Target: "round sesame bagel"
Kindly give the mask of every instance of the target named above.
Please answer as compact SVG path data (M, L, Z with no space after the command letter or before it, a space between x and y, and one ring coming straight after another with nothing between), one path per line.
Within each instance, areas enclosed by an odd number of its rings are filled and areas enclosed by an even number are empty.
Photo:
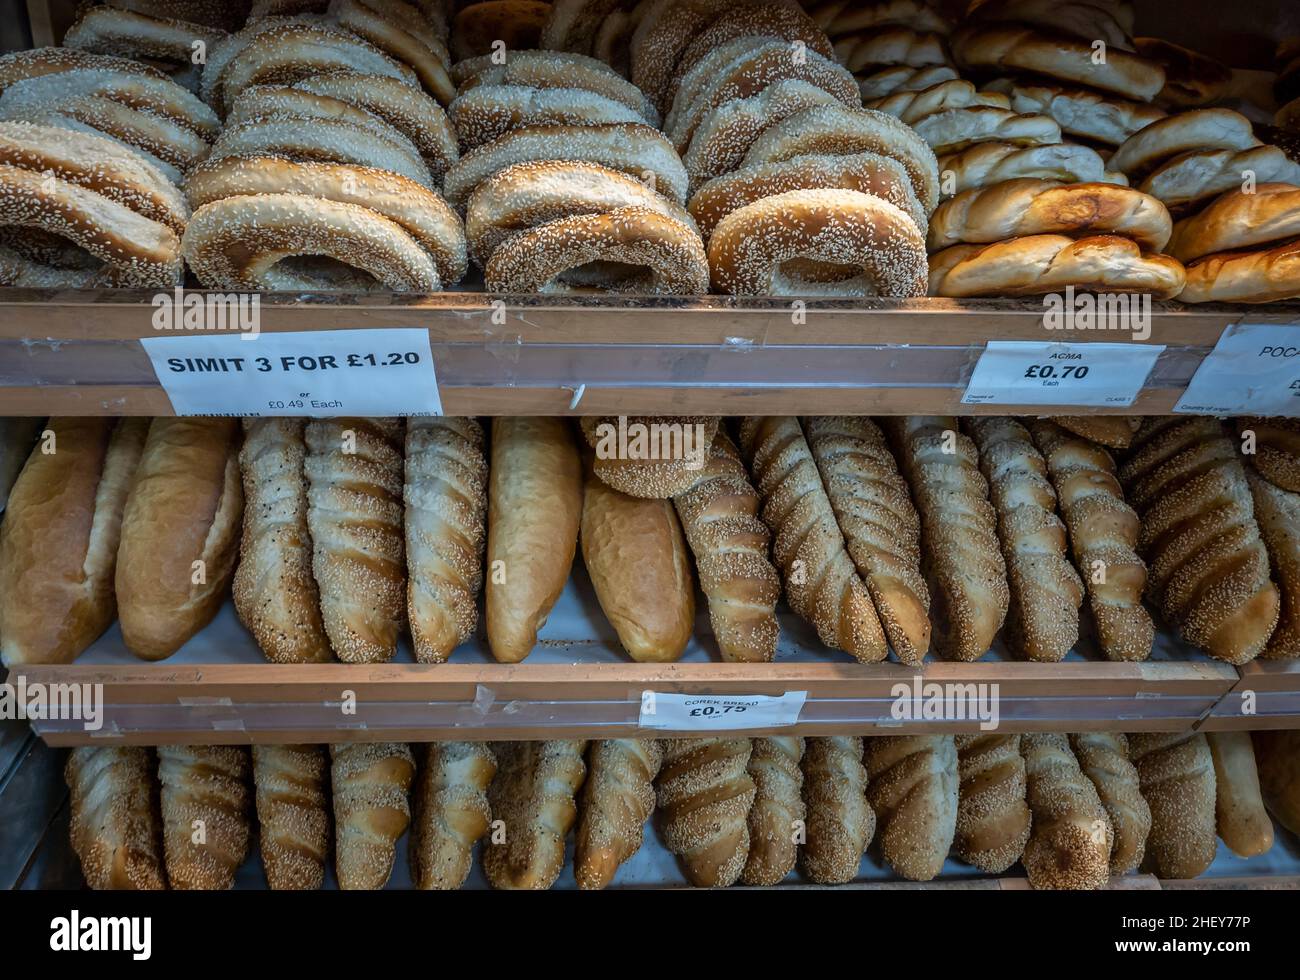
M645 93L661 112L666 112L671 102L669 90L679 59L692 42L722 13L731 5L732 0L649 0L630 41L630 81Z
M65 34L61 43L66 47L103 55L134 59L148 58L172 64L191 64L198 53L202 57L226 36L226 32L193 22L163 17L150 16L110 6L88 7Z
M1193 150L1170 159L1156 168L1138 185L1139 189L1161 199L1174 214L1188 213L1224 193L1242 189L1250 178L1259 183L1280 183L1300 185L1300 166L1275 145L1262 145L1241 151L1225 150Z
M1100 156L1094 149L1078 144L1064 144L1021 146L999 142L986 142L973 145L961 151L939 157L938 166L945 195L951 196L967 190L1021 177L1033 177L1069 183L1100 182L1125 184L1123 174L1108 174Z
M1004 94L977 90L973 84L964 80L955 79L942 82L919 91L900 91L872 101L864 107L888 113L911 125L926 117L946 110L976 106L990 106L1006 109L1010 107L1010 99Z
M358 128L367 130L401 145L414 155L418 155L416 148L400 133L383 120L362 109L342 100L310 92L294 87L274 85L258 85L245 90L237 97L226 116L226 126L230 127L252 122L294 119L306 121L319 120L342 123Z
M341 26L360 36L391 57L411 68L425 89L444 106L455 96L455 88L448 74L450 59L447 49L428 23L414 6L401 0L331 0L327 14Z
M619 10L621 0L554 0L537 44L541 49L591 55L601 26Z
M83 123L57 109L22 111L21 113L0 112L0 117L9 122L21 122L45 127L65 130L73 133L110 140L137 156L143 163L157 171L169 182L178 186L183 182L183 173L179 168L153 155L143 148L126 144L110 134Z
M596 126L535 126L511 131L494 141L469 152L448 172L444 185L444 197L455 207L462 207L475 187L485 179L513 164L533 160L580 160L600 164L642 180L679 204L684 205L688 182L684 168L672 147L659 132L641 124L604 124Z
M537 88L577 88L596 93L621 103L639 113L647 124L658 126L660 115L642 92L603 63L587 56L547 51L511 51L505 64L494 64L488 56L468 60L453 67L453 73L458 79L461 94L479 86L513 85Z
M397 224L427 252L435 264L440 282L447 286L463 279L467 266L466 241L460 219L439 196L414 181L389 171L336 163L289 160L277 157L233 156L203 163L187 175L186 192L191 206L195 209L225 198L246 195L272 194L309 196L366 207Z
M930 295L947 297L1036 296L1070 287L1096 291L1150 293L1156 300L1176 297L1185 284L1185 272L1181 262L1159 253L1143 253L1133 241L1115 236L1096 236L1079 239L1058 235L1036 235L985 245L955 245L930 256Z
M1096 60L1092 41L1036 26L1012 23L968 24L954 34L951 41L952 54L959 67L971 71L1002 71L1023 72L1080 84L1148 103L1159 93L1165 82L1164 70L1157 64L1113 45L1106 47L1104 60Z
M762 45L733 61L711 82L701 88L698 96L686 110L680 113L669 134L680 153L685 151L701 119L709 110L732 100L756 95L773 82L782 79L801 79L827 91L846 107L860 105L860 97L855 80L844 68L814 52L806 52L802 59L792 58L789 45L783 41Z
M964 107L944 110L922 118L914 124L914 128L936 153L954 153L981 142L997 142L1020 146L1057 144L1061 142L1061 129L1051 117L1037 114L1020 114L1010 109L989 105L971 105Z
M713 284L720 291L737 295L818 295L908 297L926 295L926 267L925 244L913 218L884 199L858 191L839 189L795 190L765 198L727 214L716 226L707 246ZM806 278L809 270L815 270L816 279Z
M1117 235L1133 240L1144 251L1161 252L1169 242L1174 225L1168 211L1159 200L1131 188L1104 183L1067 184L1035 178L1019 178L981 188L968 190L941 204L930 219L927 247L933 252L961 243L988 243L1025 236L1055 234L1082 237L1093 235Z
M937 162L933 152L914 130L889 114L867 109L850 110L841 106L816 106L793 114L770 127L752 144L743 161L744 166L776 162L810 154L837 155L873 152L896 159L907 171L917 197L928 214L937 204L939 191Z
M508 52L536 48L542 31L550 14L550 4L538 0L487 0L465 6L456 14L451 32L453 57L457 61L490 53L495 42L502 42Z
M624 104L587 90L558 88L544 89L512 85L487 85L469 89L454 100L448 108L449 117L465 152L490 142L511 130L538 125L594 125L612 123L644 123L643 117Z
M264 14L248 21L239 31L230 34L210 49L201 74L198 93L202 100L219 112L223 112L222 103L221 77L228 63L258 36L284 26L295 24L323 24L321 17L307 16L299 17Z
M1249 194L1239 189L1223 194L1196 215L1180 220L1175 227L1169 252L1185 263L1217 252L1238 251L1257 246L1269 245L1300 237L1300 187L1278 183L1258 184Z
M344 101L381 118L403 135L416 147L435 181L440 182L446 172L459 156L456 136L443 109L421 89L387 76L369 75L353 72L336 72L326 75L312 76L293 83L294 88Z
M44 47L10 53L0 57L0 94L16 82L47 75L79 70L99 70L119 72L131 75L141 75L157 80L166 80L167 76L162 72L143 63L123 58L93 54L73 48L55 47Z
M172 229L88 188L43 172L36 172L9 165L0 165L0 225L36 229L66 240L115 270L121 283L142 288L171 285L180 279L180 239Z
M880 28L837 36L834 41L835 59L853 73L871 73L884 66L905 65L914 68L947 65L951 63L944 36L936 33L918 31L904 25L891 25Z
M182 242L186 261L205 287L243 290L306 291L330 287L317 272L313 260L323 258L361 272L388 290L431 292L441 288L432 258L399 225L366 207L297 194L266 194L230 197L209 203L194 212ZM349 288L357 282L352 276L342 279ZM307 265L295 265L296 259L308 259Z
M496 246L484 271L487 290L498 293L616 292L643 295L692 295L707 292L709 268L703 245L694 229L655 210L642 207L624 207L597 214L582 214L558 219L519 232Z
M736 99L712 109L702 118L682 159L693 190L712 178L738 169L753 142L770 126L803 109L818 105L838 104L835 97L808 82L795 79L785 79L774 83L756 95L743 99Z
M170 119L144 110L138 110L101 96L82 96L61 101L57 107L58 113L122 143L145 152L148 156L162 161L182 172L207 156L210 148L208 143L193 130ZM30 119L25 107L6 103L0 98L0 119Z
M300 119L272 119L246 122L227 128L212 149L211 158L218 159L230 156L266 155L283 156L289 159L342 163L388 170L406 177L432 190L432 179L422 160L408 145L380 135L375 130L356 127L344 122L318 119L306 123Z
M466 210L465 230L471 256L480 267L485 267L499 244L520 231L561 218L584 214L600 214L619 208L638 207L657 212L696 230L695 220L681 207L638 180L600 165L581 161L538 160L515 164L484 180L470 196Z
M629 8L617 8L608 15L597 31L589 54L608 65L622 77L629 78L631 73L631 41L648 5L648 0L642 0Z
M954 80L960 77L951 65L932 65L919 68L905 65L892 65L870 73L861 73L857 76L860 93L864 101L871 101L900 91L920 91L945 81Z
M0 163L42 174L46 173L104 196L152 220L165 224L178 234L182 233L190 210L180 190L160 172L143 161L141 157L109 139L53 127L17 122L0 123Z
M664 118L663 130L671 136L677 128L682 115L691 111L700 98L703 90L718 81L719 77L734 63L763 46L772 44L773 40L759 35L731 39L708 53L688 71L677 78L674 94Z
M721 175L705 183L690 197L689 208L707 242L717 224L730 213L766 197L802 189L840 189L872 194L896 206L911 218L920 231L926 228L927 216L914 192L906 170L894 159L873 152L836 156L807 155L772 164L758 164Z
M1251 121L1241 114L1227 109L1197 109L1169 116L1138 131L1118 147L1108 163L1110 169L1122 171L1132 179L1140 178L1174 156L1193 150L1230 150L1238 152L1260 144L1253 131Z
M1036 113L1049 116L1057 122L1063 132L1110 146L1118 146L1136 132L1166 116L1165 111L1143 103L1128 101L1087 89L1032 83L1008 79L1000 79L990 84L989 89L1009 95L1011 108L1020 113Z
M692 467L689 451L706 452L716 436L721 421L718 417L695 416L587 416L579 419L580 429L587 444L594 451L593 470L603 482L621 492L644 499L666 499L688 490L700 478L700 470ZM616 435L620 428L628 434L626 454L620 457ZM647 435L642 442L633 441L640 431ZM610 436L615 436L614 446L608 446Z

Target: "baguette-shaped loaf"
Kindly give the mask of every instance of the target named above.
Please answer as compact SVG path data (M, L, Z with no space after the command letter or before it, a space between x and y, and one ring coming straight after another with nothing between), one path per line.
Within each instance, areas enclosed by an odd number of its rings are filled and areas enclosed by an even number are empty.
M687 545L672 502L668 500L633 497L609 486L588 469L583 499L580 532L582 555L600 606L630 658L638 662L671 662L681 658L692 635L695 615L694 584Z
M953 737L946 735L875 736L865 740L865 761L869 776L867 797L879 820L879 840L883 857L897 873L910 880L929 881L938 875L954 841L959 803L958 757Z
M164 659L174 653L218 612L233 575L237 557L243 505L238 459L239 422L233 418L160 418L152 421L125 506L115 577L119 618L125 644L135 655L148 660Z
M752 750L750 738L699 738L663 740L664 760L655 786L663 844L678 857L689 881L699 887L727 887L739 879L748 858L750 839L747 818L757 790L747 770Z
M1037 420L1031 426L1036 444L1044 456L1068 531L1073 555L1086 589L1100 647L1107 659L1118 661L1146 660L1154 641L1154 624L1141 599L1147 583L1147 567L1136 552L1140 525L1138 515L1125 501L1112 458L1104 448L1070 432L1053 421Z
M1142 733L1129 735L1130 756L1139 774L1141 791L1150 808L1152 821L1147 847L1157 875L1163 878L1188 879L1198 876L1208 868L1217 851L1216 828L1216 780L1213 759L1206 737L1199 733Z
M474 845L487 833L492 820L487 792L497 769L495 756L486 742L430 742L425 748L422 768L418 774L410 850L412 881L416 888L426 890L452 890L460 888L471 871Z
M890 643L901 662L913 665L921 663L930 646L929 594L920 569L920 520L903 477L880 429L867 417L817 416L802 420L808 441L849 553L871 595Z
M225 890L233 887L235 871L247 856L250 833L249 753L246 748L235 746L165 746L158 747L165 862L168 880L173 889Z
M323 887L330 840L329 799L327 794L328 750L324 745L253 745L252 762L261 857L268 885L273 890L314 890Z
M488 501L487 579L485 604L488 639L494 657L500 662L520 662L532 651L539 632L568 579L577 546L583 496L582 464L573 435L565 420L540 417L507 417L493 419Z
M863 761L863 739L854 735L808 738L803 761L803 797L806 809L806 841L800 851L800 865L804 874L813 881L822 884L846 883L857 876L862 857L875 834L876 816L866 797L868 778Z
M70 839L88 885L95 890L161 890L166 888L161 847L162 824L156 799L152 751L143 747L83 746L72 749L65 766L65 779L70 791Z
M642 844L645 824L654 810L655 796L653 783L662 763L662 747L655 739L612 739L592 742L589 751L588 772L580 804L574 859L575 878L581 889L602 889L611 883L620 865L636 854Z
M761 501L730 438L720 428L694 485L672 498L696 562L701 587L708 600L711 625L723 659L729 662L765 662L774 659L779 632L775 609L781 590L780 579L770 560L771 534L758 516Z
M1013 734L980 733L955 736L960 778L959 799L954 848L961 860L990 873L1002 873L1020 860L1030 834L1031 817L1026 795L1025 765L1020 749L1021 736Z
M1214 764L1216 795L1216 828L1219 836L1233 852L1242 857L1252 857L1268 852L1274 841L1273 826L1264 806L1250 733L1238 731L1212 732L1206 734Z
M313 543L313 571L319 590L324 627L338 660L350 663L388 662L396 652L398 635L407 615L403 525L403 440L401 419L340 418L308 422L304 433L309 453L304 466L309 483L308 523Z
M791 417L746 417L741 426L740 439L764 504L760 515L774 536L773 555L784 576L786 595L792 609L815 628L826 646L853 654L860 662L876 662L887 658L888 649L882 627L868 591L847 552L829 499L797 418Z
M973 662L983 656L989 649L1006 616L1009 599L1006 568L997 533L997 517L989 498L989 487L978 466L978 453L972 441L960 432L956 418L939 416L891 417L884 422L921 517L922 566L930 588L933 605L933 644L938 653L947 658Z
M1031 885L1037 889L1100 889L1108 882L1114 834L1108 814L1092 781L1085 776L1064 734L1024 734L1021 745L1026 765L1027 797L1032 813L1031 834L1022 859Z
M1148 596L1185 640L1234 665L1248 662L1264 649L1279 618L1280 596L1270 577L1269 559L1256 522L1250 489L1235 443L1229 439L1220 422L1212 418L1175 416L1146 418L1120 471L1130 501L1142 518L1138 549L1149 563Z
M346 890L379 890L387 884L394 864L396 844L409 825L410 813L408 794L414 778L415 764L409 746L404 743L349 743L330 745L331 777L336 840L335 867L339 888Z
M149 425L148 419L55 418L48 421L40 442L27 458L5 506L0 531L0 654L5 665L70 663L111 624L115 615L114 577L126 497L140 459Z
M417 662L444 663L454 648L473 637L478 617L477 598L482 586L482 559L486 533L487 469L482 428L473 418L436 417L408 419L406 434L405 473L405 540L408 569L407 610Z
M504 822L505 841L490 840L483 857L483 868L490 884L496 889L545 890L552 886L563 868L566 839L577 818L576 797L587 775L583 756L587 743L580 740L558 740L552 741L496 743L494 749L501 767L488 792L493 818Z
M1047 474L1047 465L1024 426L1012 418L989 416L968 418L966 424L979 450L981 469L989 483L993 503L998 516L998 532L1007 569L1010 598L1006 637L1009 646L1023 659L1051 662L1061 661L1077 642L1079 630L1078 611L1084 592L1082 580L1066 556L1067 536L1065 525L1056 514L1056 495Z
M1280 824L1294 834L1300 834L1300 730L1284 731L1254 731L1252 737L1262 794L1266 806Z
M802 773L799 765L804 752L804 738L785 736L752 739L752 751L747 770L755 785L755 797L748 816L750 849L741 877L743 883L751 885L775 885L784 879L795 866L798 855L797 841L805 824L805 805L802 798Z
M1281 597L1278 623L1259 657L1271 659L1288 659L1300 657L1300 494L1282 488L1265 479L1254 467L1246 467L1246 473L1251 492L1255 516L1269 559L1272 578L1278 585Z
M1141 865L1151 827L1151 811L1141 793L1137 770L1129 759L1128 744L1125 734L1110 732L1092 732L1070 735L1070 744L1083 772L1092 782L1111 822L1114 838L1110 861L1111 875L1122 875L1135 871Z
M321 617L319 594L312 570L312 543L307 521L308 499L305 463L304 419L291 418L244 419L244 443L239 455L245 503L239 566L235 573L232 589L236 611L269 661L277 663L328 662L334 659Z

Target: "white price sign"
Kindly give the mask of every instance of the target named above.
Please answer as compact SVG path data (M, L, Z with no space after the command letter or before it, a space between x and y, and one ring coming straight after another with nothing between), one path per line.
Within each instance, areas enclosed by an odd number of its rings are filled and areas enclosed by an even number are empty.
M1028 341L989 341L981 354L962 400L963 404L1046 405L1095 407L1131 405L1141 390L1164 345L1112 343L1055 343Z
M689 695L643 691L638 725L643 728L677 731L715 731L788 727L796 723L807 696L807 691L788 692L778 697L759 695L724 696L720 695Z
M177 415L298 416L320 417L345 416L442 415L442 410L427 330L414 328L261 333L251 340L236 334L146 338L140 340Z
M1173 411L1180 413L1226 415L1300 416L1300 326L1237 323L1225 329L1214 349L1202 362Z

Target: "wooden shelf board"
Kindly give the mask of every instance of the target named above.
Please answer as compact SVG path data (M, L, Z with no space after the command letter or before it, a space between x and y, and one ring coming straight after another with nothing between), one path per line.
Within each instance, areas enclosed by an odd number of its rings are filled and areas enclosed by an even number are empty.
M1240 679L1197 728L1206 731L1255 730L1276 730L1300 728L1300 659L1288 660L1255 660L1239 668Z

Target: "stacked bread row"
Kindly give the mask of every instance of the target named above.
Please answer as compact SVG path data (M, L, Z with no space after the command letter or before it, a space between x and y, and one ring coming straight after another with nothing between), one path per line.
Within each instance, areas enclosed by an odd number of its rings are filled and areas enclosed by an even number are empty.
M483 269L487 290L504 293L619 292L646 294L692 294L707 291L708 268L698 230L683 206L688 182L678 154L658 130L659 113L640 90L599 61L583 55L546 51L513 51L503 57L485 55L457 64L452 72L461 88L449 111L464 154L447 175L445 191L450 204L464 210L471 258Z
M494 888L544 890L555 884L564 868L567 838L574 831L573 874L580 889L605 889L641 847L650 817L693 886L777 885L795 871L819 885L853 881L873 840L885 862L902 878L926 882L939 876L950 854L987 874L1002 874L1021 862L1033 888L1092 889L1144 867L1163 878L1195 878L1213 862L1220 837L1241 858L1265 854L1274 843L1271 815L1292 832L1300 831L1300 732L1097 734L728 738L484 743L376 744L262 746L238 747L165 746L154 751L146 748L84 747L73 750L65 770L72 797L71 839L87 881L95 889L229 888L248 851L254 811L263 870L271 889L321 889L332 850L337 881L343 889L382 889L391 878L396 845L408 829L412 884L419 889L459 889L471 871L476 844L487 880ZM196 819L210 828L200 841L191 831Z

